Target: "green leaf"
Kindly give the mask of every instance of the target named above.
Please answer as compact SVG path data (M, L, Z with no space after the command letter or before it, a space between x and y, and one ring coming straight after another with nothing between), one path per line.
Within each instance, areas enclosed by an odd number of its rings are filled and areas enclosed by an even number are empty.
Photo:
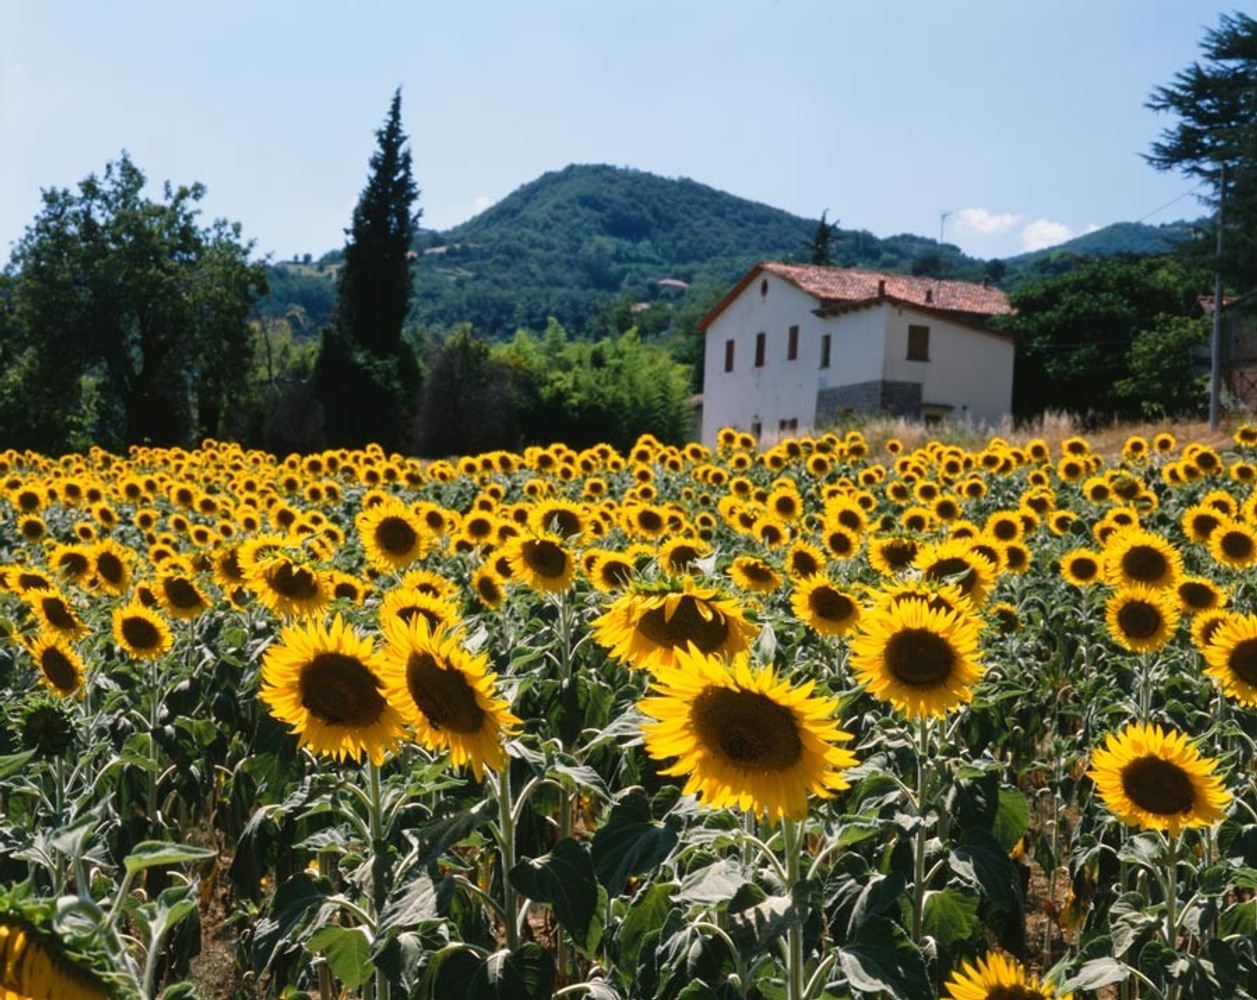
M878 994L882 990L899 1000L936 1000L924 958L902 929L887 919L879 918L865 923L853 939L846 946L839 949L839 964L852 989Z
M757 953L773 942L792 924L798 924L798 915L789 896L769 896L761 902L729 914L730 934L740 951L747 955Z
M30 750L17 754L0 756L0 779L6 778L22 769L35 755L36 750Z
M1130 967L1110 957L1103 957L1087 961L1075 976L1062 983L1057 989L1057 993L1067 993L1077 990L1097 990L1105 986L1124 981L1130 974Z
M649 801L641 791L634 789L624 795L611 809L606 821L592 839L592 856L598 879L611 895L620 895L624 890L629 877L653 871L667 858L678 842L680 819L670 814L662 824L653 820Z
M975 897L967 895L954 888L928 893L925 898L923 917L925 933L934 939L942 949L950 949L955 943L969 940L981 930L981 922L977 916L979 900Z
M477 969L466 992L467 1000L548 1000L552 994L555 972L551 956L536 944L529 941L514 953L502 950L490 955Z
M431 878L426 874L422 874L415 878L387 904L380 920L380 930L409 927L427 921L439 919L436 890Z
M677 887L675 883L652 884L642 892L630 908L621 925L618 936L620 968L630 970L636 967L638 954L646 935L661 928L672 904L672 895Z
M1250 899L1231 906L1222 914L1219 925L1222 936L1239 935L1252 935L1257 934L1257 899Z
M950 852L949 863L954 873L981 891L998 908L1006 912L1018 912L1022 906L1022 896L1020 876L1016 866L1000 843L991 834L979 829L969 829L964 835L960 844Z
M216 853L211 850L190 845L185 845L169 842L147 841L138 844L126 858L124 864L127 875L132 876L140 871L151 867L197 861L215 857Z
M690 874L682 883L676 895L676 901L695 903L706 905L716 905L729 901L742 886L748 881L742 873L739 863L732 859L725 859L704 867Z
M1011 852L1016 844L1029 830L1029 808L1027 800L1023 793L1013 788L1001 788L998 797L998 804L992 832L995 838L1006 852Z
M593 863L587 850L571 837L558 841L550 852L538 858L521 860L509 873L511 884L520 892L534 901L550 903L558 920L572 935L577 942L585 941L597 902L597 883Z
M367 929L360 927L349 928L336 925L327 925L312 935L307 944L310 951L325 958L334 976L350 989L354 989L367 982L375 969L370 958L371 942Z

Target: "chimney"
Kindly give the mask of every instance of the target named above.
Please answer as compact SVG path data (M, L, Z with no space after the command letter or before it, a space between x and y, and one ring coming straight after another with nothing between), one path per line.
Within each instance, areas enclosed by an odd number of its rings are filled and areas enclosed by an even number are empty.
M981 284L984 289L990 287L990 280L989 275L984 275L983 279Z
M881 298L885 297L885 291L886 282L884 278L879 278L878 283L878 297Z
M925 302L928 304L933 302L933 288L927 288L925 292Z

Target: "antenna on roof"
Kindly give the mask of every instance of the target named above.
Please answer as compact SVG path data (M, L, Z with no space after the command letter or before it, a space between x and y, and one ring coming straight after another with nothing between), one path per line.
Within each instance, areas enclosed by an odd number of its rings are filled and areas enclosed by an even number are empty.
M944 241L944 230L946 221L954 212L951 210L945 210L940 213L940 220L939 237L938 242L941 248Z

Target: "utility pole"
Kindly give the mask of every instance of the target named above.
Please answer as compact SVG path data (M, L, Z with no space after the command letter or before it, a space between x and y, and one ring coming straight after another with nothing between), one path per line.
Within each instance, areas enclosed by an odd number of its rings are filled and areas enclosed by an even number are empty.
M947 220L953 213L951 210L947 210L940 213L939 245L941 250L943 244L945 224Z
M1209 410L1210 429L1217 430L1220 420L1220 398L1223 363L1223 332L1222 315L1223 311L1221 261L1223 246L1223 211L1226 175L1224 159L1220 164L1218 206L1216 217L1216 250L1211 349L1211 368Z

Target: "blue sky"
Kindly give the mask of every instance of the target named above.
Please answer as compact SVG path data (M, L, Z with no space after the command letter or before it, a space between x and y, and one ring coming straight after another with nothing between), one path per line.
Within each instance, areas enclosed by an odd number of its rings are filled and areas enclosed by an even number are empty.
M207 213L240 221L260 251L283 257L339 247L390 92L401 83L426 226L443 228L464 220L542 172L574 162L605 162L690 178L810 217L827 207L847 227L938 235L940 211L951 210L945 237L975 255L1007 256L1076 235L1090 227L1144 216L1192 187L1182 176L1157 174L1139 157L1166 121L1141 107L1150 90L1196 57L1202 32L1226 7L1186 0L886 0L665 0L459 0L455 2L172 2L0 0L0 260L38 209L40 187L72 185L126 148L152 181L205 182ZM1148 219L1157 222L1202 214L1190 196Z

